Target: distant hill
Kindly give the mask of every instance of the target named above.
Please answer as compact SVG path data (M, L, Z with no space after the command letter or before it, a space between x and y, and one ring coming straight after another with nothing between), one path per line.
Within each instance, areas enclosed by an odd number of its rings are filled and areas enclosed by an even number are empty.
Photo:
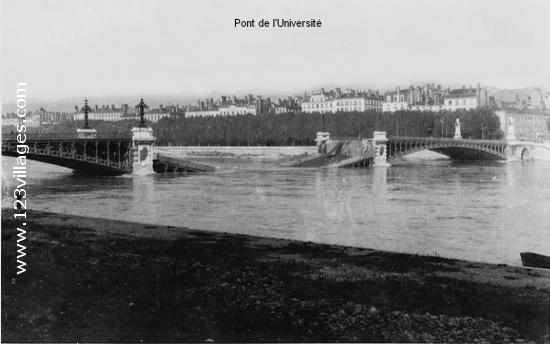
M516 100L516 94L520 100L527 99L530 97L534 101L539 100L542 94L548 94L549 90L547 89L536 87L531 87L519 89L501 89L489 86L487 87L489 96L493 96L497 102L505 101L503 102L512 102Z

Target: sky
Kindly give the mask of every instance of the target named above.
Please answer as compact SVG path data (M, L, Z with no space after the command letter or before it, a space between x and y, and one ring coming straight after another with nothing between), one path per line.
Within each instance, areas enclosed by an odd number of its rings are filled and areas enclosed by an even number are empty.
M54 100L69 97L95 97L121 95L165 94L192 97L216 94L298 94L321 87L349 87L383 89L425 82L452 86L481 84L504 88L539 86L550 88L550 1L520 0L508 1L404 0L201 0L2 0L0 28L2 33L0 63L2 103L14 101L17 82L27 82L29 98ZM234 28L235 18L244 20L281 18L298 20L321 19L322 28Z

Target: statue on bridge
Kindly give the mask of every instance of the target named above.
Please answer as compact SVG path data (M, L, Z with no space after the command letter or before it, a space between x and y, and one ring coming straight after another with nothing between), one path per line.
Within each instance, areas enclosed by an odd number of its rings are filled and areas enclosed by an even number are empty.
M454 139L462 139L461 132L461 126L459 118L457 118L455 122L455 130Z

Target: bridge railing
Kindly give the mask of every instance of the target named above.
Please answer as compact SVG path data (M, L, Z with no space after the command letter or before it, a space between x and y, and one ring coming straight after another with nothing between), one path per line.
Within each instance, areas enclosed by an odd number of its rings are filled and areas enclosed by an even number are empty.
M390 140L418 141L427 142L464 142L476 144L476 143L483 144L491 143L500 144L506 144L508 141L500 140L492 140L470 139L461 139L447 138L431 137L397 136L388 136L387 139ZM358 140L371 139L373 138L357 137L339 137L335 136L330 138L333 140Z
M387 140L399 140L412 141L435 142L464 142L476 144L476 143L483 144L491 143L498 144L506 144L507 142L503 140L492 140L470 139L461 139L447 138L425 137L421 137L399 136L389 136Z
M361 137L355 136L350 137L346 137L340 136L342 137L335 136L334 137L330 137L331 140L360 140L373 139L371 138Z
M70 140L85 139L77 133L49 133L47 134L26 134L26 141L49 141ZM132 133L116 132L113 133L97 133L96 137L92 138L85 138L88 140L109 140L132 139ZM17 134L13 133L5 134L7 133L2 133L2 141L12 141L17 139Z

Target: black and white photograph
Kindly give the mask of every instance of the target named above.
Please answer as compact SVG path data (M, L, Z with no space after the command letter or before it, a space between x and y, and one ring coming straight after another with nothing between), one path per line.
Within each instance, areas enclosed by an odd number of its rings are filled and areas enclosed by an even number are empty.
M325 343L550 343L550 0L0 0L0 101L2 150L1 189L1 343L238 343L242 342Z

